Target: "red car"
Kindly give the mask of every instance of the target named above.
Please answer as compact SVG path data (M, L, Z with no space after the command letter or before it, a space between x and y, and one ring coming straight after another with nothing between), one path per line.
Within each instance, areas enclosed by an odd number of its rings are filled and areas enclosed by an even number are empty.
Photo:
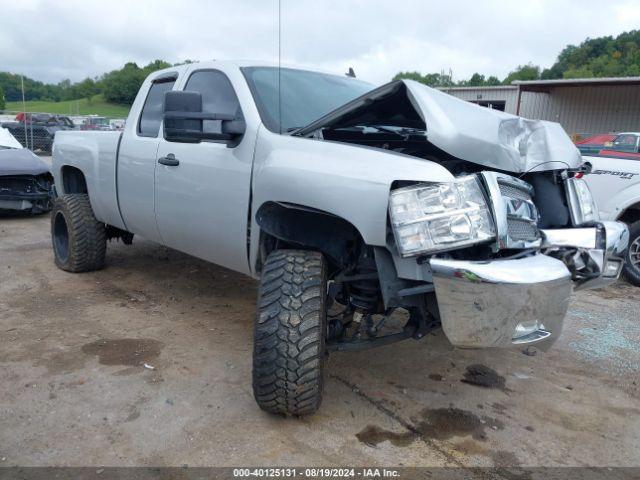
M88 118L86 118L79 128L82 130L88 130L109 131L114 129L111 127L108 118L96 116L92 116Z
M626 133L622 133L616 136L610 144L606 144L604 149L600 150L599 155L603 156L628 159L635 159L640 160L640 133L634 132L628 132Z
M585 139L575 142L582 155L590 155L597 154L609 144L613 142L616 136L617 135L611 134L602 134L589 137Z

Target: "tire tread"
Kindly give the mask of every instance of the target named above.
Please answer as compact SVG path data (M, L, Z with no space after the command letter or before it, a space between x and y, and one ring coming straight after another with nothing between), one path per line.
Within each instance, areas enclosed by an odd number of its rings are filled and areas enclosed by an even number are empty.
M625 264L623 268L623 274L626 279L631 283L636 286L640 287L640 268L630 266L629 249L625 253ZM632 242L640 236L640 220L635 222L628 225L630 235L629 238L629 247L631 246Z
M106 251L106 226L94 217L88 194L65 194L55 199L51 216L51 229L53 237L55 219L59 212L64 216L67 225L69 240L69 254L66 261L59 259L54 250L55 264L63 270L76 273L98 270L104 267Z
M323 386L324 346L326 323L326 267L324 257L318 252L298 250L276 250L269 255L264 265L259 292L257 313L254 328L253 381L254 396L260 408L272 413L296 416L308 415L315 412L321 403Z

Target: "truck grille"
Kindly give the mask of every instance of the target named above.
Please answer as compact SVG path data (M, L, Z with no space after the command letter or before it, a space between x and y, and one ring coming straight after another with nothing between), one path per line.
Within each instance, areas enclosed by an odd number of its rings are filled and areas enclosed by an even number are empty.
M498 183L501 194L506 197L515 199L526 200L530 201L532 198L530 193L524 189L515 187L511 185L506 184L499 180Z
M541 245L541 235L537 225L538 221L538 211L533 201L534 191L532 186L516 177L494 172L483 172L482 174L491 200L498 233L499 247L503 249L531 248Z
M508 233L511 238L515 240L519 240L534 241L539 238L539 232L537 227L528 221L514 218L507 218L508 228Z
M540 236L539 231L537 227L538 213L532 199L533 189L527 184L521 183L515 184L509 179L504 178L498 180L500 192L507 206L507 229L509 237L514 240L523 241L536 241Z

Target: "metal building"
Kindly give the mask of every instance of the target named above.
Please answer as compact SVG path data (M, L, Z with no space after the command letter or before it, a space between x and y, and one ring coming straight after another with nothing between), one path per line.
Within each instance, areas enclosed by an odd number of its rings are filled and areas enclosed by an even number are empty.
M600 133L615 133L623 131L640 131L640 77L565 79L553 80L515 81L512 85L492 87L457 87L442 89L459 98L527 118L548 120L560 123L571 136L584 136Z
M500 85L502 86L482 87L452 87L442 88L442 90L461 99L487 107L515 114L517 109L518 95L518 87L513 85Z

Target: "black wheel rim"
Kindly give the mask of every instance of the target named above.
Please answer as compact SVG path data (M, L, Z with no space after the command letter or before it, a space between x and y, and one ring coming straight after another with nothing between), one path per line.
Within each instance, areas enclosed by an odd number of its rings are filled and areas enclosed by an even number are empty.
M67 224L63 214L61 212L57 212L54 220L53 237L53 243L56 256L60 262L64 263L68 260L69 252L69 238Z

